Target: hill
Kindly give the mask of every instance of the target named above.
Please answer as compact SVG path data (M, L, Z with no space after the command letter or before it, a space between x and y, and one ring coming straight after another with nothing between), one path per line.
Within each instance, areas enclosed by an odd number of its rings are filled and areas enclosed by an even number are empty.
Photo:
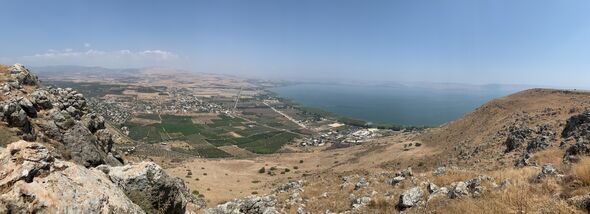
M581 213L586 211L590 200L589 161L586 156L590 151L587 146L590 115L586 110L590 105L590 93L585 92L544 89L531 89L491 101L456 121L419 133L400 134L351 148L323 151L310 154L287 154L256 159L259 167L270 166L281 168L297 164L289 161L295 155L304 163L312 162L317 167L303 166L305 172L289 179L264 177L267 185L258 187L271 202L269 206L287 213L394 213L403 211L407 213L454 213L458 212L483 213ZM252 197L229 202L210 210L205 213L227 213L232 210L226 206L239 207L251 202Z

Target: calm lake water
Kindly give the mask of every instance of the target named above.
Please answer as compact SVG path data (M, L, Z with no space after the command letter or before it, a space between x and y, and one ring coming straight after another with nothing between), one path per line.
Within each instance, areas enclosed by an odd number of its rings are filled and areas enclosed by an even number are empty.
M493 86L478 86L450 88L446 87L429 87L396 85L392 86L369 86L334 84L298 84L270 89L283 97L291 99L305 106L320 108L341 115L378 123L391 123L409 125L423 125L434 126L455 120L460 117L492 99L508 95L522 89Z

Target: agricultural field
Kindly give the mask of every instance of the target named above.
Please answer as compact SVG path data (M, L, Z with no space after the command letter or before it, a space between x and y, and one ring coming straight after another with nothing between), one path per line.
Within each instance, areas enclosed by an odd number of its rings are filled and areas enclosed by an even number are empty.
M293 128L276 120L272 121L268 118L263 118L256 122L251 122L244 119L223 114L219 114L214 118L205 123L194 123L194 116L165 115L151 114L137 114L134 119L125 124L129 129L129 137L134 140L140 142L145 142L153 144L158 143L166 144L166 142L179 141L187 142L191 148L181 148L175 147L171 148L172 151L185 154L209 158L224 158L234 156L217 147L227 148L233 146L238 147L232 149L233 153L238 153L242 154L246 153L265 154L275 153L284 145L291 142L301 135L290 131ZM138 123L133 121L143 121L141 120L158 121L155 123ZM238 150L244 150L243 152L235 151Z

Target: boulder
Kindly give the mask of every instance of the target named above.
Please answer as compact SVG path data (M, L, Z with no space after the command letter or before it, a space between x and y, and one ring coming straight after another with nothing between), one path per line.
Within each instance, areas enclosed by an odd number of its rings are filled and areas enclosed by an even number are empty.
M588 211L588 210L590 207L590 194L585 194L587 195L581 195L572 197L568 199L567 198L567 203L580 209L582 209Z
M190 192L181 179L167 175L161 167L152 162L142 162L137 164L113 167L104 165L99 167L103 172L107 174L111 181L121 188L133 202L137 204L149 213L184 213L186 208L189 203L198 207L204 206L204 201L198 199Z
M416 206L421 201L424 194L423 190L419 187L414 187L405 191L401 194L399 199L398 208L403 209L401 210L408 208Z
M67 152L71 157L74 162L78 163L87 167L94 167L105 163L107 152L106 152L100 148L97 138L80 122L74 122L74 125L65 132L63 136L63 144L67 147Z
M537 179L542 179L549 176L557 174L557 169L551 164L546 164L542 166L541 172L537 175Z
M48 148L38 143L19 141L7 146L0 154L0 160L3 164L0 168L0 186L2 190L0 197L0 213L144 213L142 209L127 198L127 196L100 171L83 167L70 162L57 160L51 154Z
M26 98L21 98L19 102L19 104L24 111L25 111L28 116L33 118L36 117L37 117L37 112L35 107L34 107L32 102Z
M39 81L36 75L34 75L24 66L20 64L16 64L14 65L9 67L8 70L10 72L12 79L16 80L16 82L19 86L22 85L39 85Z
M465 182L457 182L452 184L450 190L449 188L448 197L452 199L459 198L465 196L467 196L469 193L467 185Z
M276 198L273 194L268 196L250 196L243 199L238 199L222 204L221 204L216 207L205 210L204 214L279 214L275 207L277 204Z
M440 189L436 184L429 182L427 186L427 189L430 194L437 192Z
M360 179L359 182L357 182L355 186L355 190L357 190L368 187L369 185L369 183L364 177Z
M582 113L571 117L566 121L565 129L562 132L562 137L564 138L573 137L578 138L584 136L589 136L590 132L590 111L586 111Z
M31 101L34 106L39 110L45 109L49 109L53 108L53 106L50 98L49 97L49 92L45 90L41 89L38 89L31 93Z
M564 155L564 161L567 162L575 162L579 159L579 155L586 154L590 154L590 148L586 144L578 142L569 147L566 151Z
M351 205L353 209L358 209L366 206L370 203L371 199L370 197L364 196L366 197L361 197L354 200L353 201Z
M104 129L105 129L105 121L103 117L95 114L93 113L92 113L84 115L81 119L82 123L93 133L94 133L99 130Z

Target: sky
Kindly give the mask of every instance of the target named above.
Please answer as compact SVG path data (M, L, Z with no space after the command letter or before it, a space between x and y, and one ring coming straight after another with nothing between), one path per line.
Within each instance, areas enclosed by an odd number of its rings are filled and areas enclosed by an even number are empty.
M56 65L78 65L120 68L160 66L186 69L198 72L223 73L255 78L297 80L398 81L420 81L483 84L523 84L577 87L588 85L590 79L590 1L582 0L404 0L185 0L52 0L1 0L0 25L0 63L10 64L19 63L33 66Z

